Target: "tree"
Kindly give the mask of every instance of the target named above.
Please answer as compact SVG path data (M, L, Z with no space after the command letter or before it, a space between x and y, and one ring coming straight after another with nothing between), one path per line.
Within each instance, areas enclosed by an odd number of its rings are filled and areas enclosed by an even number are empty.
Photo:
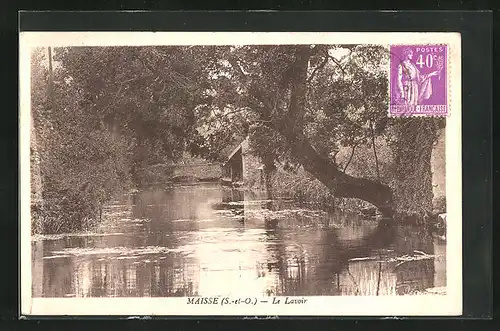
M280 140L285 143L285 148L294 161L299 162L305 169L329 188L337 197L346 197L359 198L375 205L387 216L392 216L392 191L388 186L372 180L352 177L339 169L338 165L327 156L320 154L310 142L307 125L319 117L310 110L323 100L314 97L316 104L308 102L309 88L316 72L326 65L330 59L328 52L328 47L322 46L299 45L301 46L283 46L241 47L234 49L227 54L227 62L231 64L233 71L231 75L233 79L238 78L239 88L244 91L234 103L248 106L257 116L256 122L260 123L279 136ZM318 63L316 68L310 69L310 62ZM334 116L326 116L326 122L333 121ZM327 109L326 101L322 106Z
M157 162L174 161L187 149L199 148L196 132L196 119L197 105L211 98L206 92L209 86L206 82L215 68L209 64L211 57L200 57L195 49L183 47L67 47L54 49L54 69L49 71L42 63L48 59L35 52L33 58L32 110L36 135L40 143L41 173L44 207L37 209L34 215L38 225L32 228L38 232L62 232L78 230L91 226L98 220L102 205L128 185L130 171L136 183L141 181L141 171L149 165ZM216 51L212 52L213 62L218 55Z
M48 59L41 50L35 50L32 55L32 106L31 111L37 143L31 147L37 147L41 182L43 187L42 196L43 204L34 205L32 209L34 221L33 231L53 233L79 230L90 226L98 220L102 206L114 193L119 191L127 181L125 142L118 137L114 137L109 131L95 125L95 118L86 113L86 109L79 106L83 99L83 91L65 77L61 67L55 68L50 72L50 66L43 65ZM32 165L36 165L37 160L32 160Z
M268 160L284 160L298 164L329 188L336 197L357 198L373 204L388 218L400 218L409 213L421 216L432 210L429 204L429 193L432 198L432 187L429 180L430 166L428 161L435 136L436 120L430 119L423 120L387 119L387 78L384 66L388 60L388 50L380 46L281 45L277 46L244 46L230 48L223 53L225 74L237 85L238 94L222 94L218 104L233 105L232 109L238 111L242 108L252 113L250 125L256 153ZM382 183L379 178L371 179L349 175L335 160L336 151L341 147L371 144L375 157L376 172L379 173L375 142L376 136L391 135L397 170L391 183ZM338 49L345 49L347 54L339 59L331 54ZM411 180L407 170L410 166L419 170ZM413 123L409 132L407 123ZM419 205L419 209L411 207Z
M394 181L392 187L394 188L395 204L397 208L399 218L410 219L414 222L423 222L432 215L433 207L432 175L431 166L431 155L434 143L438 138L438 132L445 124L443 119L427 118L408 118L404 119L398 119L392 128L393 139L390 141L394 156Z

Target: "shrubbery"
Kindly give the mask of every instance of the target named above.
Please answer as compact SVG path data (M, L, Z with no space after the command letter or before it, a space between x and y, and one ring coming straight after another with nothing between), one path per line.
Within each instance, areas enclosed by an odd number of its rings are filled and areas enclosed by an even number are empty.
M87 229L95 224L100 217L102 205L110 199L112 195L121 192L130 184L128 172L127 151L126 141L118 135L114 134L104 126L96 125L95 118L88 115L83 107L79 107L79 92L71 85L55 79L52 91L53 99L48 96L48 73L42 64L43 55L40 51L34 53L32 65L32 111L34 130L32 130L32 151L36 152L37 157L32 159L32 176L40 176L34 182L41 182L40 187L33 187L41 198L32 201L32 233L59 233Z
M45 134L45 138L39 143L40 168L42 187L42 199L34 204L32 209L33 213L32 217L35 221L34 232L55 233L75 231L89 228L99 219L102 205L110 199L114 194L118 194L130 185L127 160L123 157L126 153L126 146L120 141L114 141L106 131L100 130L81 136L63 126L54 128L57 134Z

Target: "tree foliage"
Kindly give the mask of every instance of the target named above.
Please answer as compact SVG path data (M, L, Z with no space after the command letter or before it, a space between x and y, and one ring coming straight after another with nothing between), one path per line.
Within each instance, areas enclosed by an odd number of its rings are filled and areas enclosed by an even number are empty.
M217 93L215 96L228 112L236 114L242 109L251 114L244 128L250 127L248 131L254 152L265 160L279 161L290 168L303 167L339 197L360 198L376 205L390 217L396 213L407 213L423 216L432 209L428 202L432 199L429 158L436 137L437 119L407 121L403 119L391 119L387 118L388 90L387 66L389 58L386 47L373 45L284 45L274 46L243 46L226 49L222 55L225 76L229 77L239 93ZM341 148L354 148L358 146L364 148L372 147L374 162L372 167L376 168L376 178L368 179L369 168L361 177L349 176L337 162L336 156ZM393 151L394 174L391 178L386 170L381 174L376 145L377 139L382 139ZM219 134L227 135L228 126L222 125ZM420 169L414 176L410 175L409 168Z
M84 100L82 90L67 82L59 70L54 70L52 77L43 63L48 60L41 50L36 50L32 59L32 109L40 159L43 205L33 205L34 217L38 219L38 226L33 229L39 232L61 232L70 231L90 226L98 219L101 206L112 196L113 192L119 191L128 178L125 141L103 128L96 125L95 118L88 115L85 108L76 106Z

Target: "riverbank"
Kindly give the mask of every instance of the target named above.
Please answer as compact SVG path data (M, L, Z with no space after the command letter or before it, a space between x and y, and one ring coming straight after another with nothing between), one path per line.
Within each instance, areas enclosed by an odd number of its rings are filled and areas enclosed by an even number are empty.
M64 190L45 190L43 200L32 202L31 207L31 232L34 235L49 234L55 234L90 231L94 228L101 222L103 215L103 209L106 204L111 202L115 197L120 196L131 190L131 184L126 182L121 184L117 181L112 189L102 189L96 188L89 190L68 189Z
M279 167L271 174L271 193L272 199L285 199L292 200L300 206L313 209L318 209L330 213L347 213L356 214L365 220L378 220L381 216L377 210L377 208L365 201L358 199L338 198L333 195L330 190L318 180L309 174L300 167L294 171L288 171ZM437 201L435 209L430 219L423 224L433 232L440 236L444 236L446 227L446 201L445 197L440 196L435 199ZM414 225L419 225L411 220L401 224ZM257 189L253 187L246 187L250 191Z

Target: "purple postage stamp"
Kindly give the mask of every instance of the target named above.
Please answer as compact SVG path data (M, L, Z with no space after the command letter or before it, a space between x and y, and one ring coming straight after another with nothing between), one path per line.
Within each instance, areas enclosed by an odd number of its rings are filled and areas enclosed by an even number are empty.
M447 45L432 44L428 45L390 45L390 97L389 114L392 116L447 116L449 112L447 82L447 62L448 52Z

